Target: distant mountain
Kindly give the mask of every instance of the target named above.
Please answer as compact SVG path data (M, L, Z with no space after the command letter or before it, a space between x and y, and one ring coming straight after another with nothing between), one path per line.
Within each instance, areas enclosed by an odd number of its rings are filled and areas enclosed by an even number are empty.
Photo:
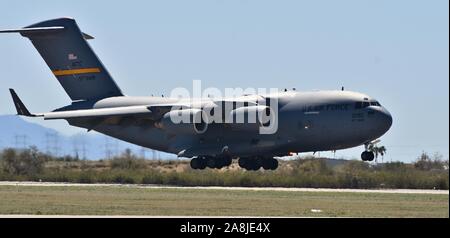
M9 147L18 148L22 148L32 146L36 146L39 150L60 156L65 155L74 155L78 154L79 157L94 160L102 159L113 156L120 153L127 148L131 149L136 155L145 155L146 158L159 158L164 159L177 157L173 155L144 148L97 133L82 133L70 136L66 136L53 129L42 126L38 124L29 122L16 115L0 115L0 149Z

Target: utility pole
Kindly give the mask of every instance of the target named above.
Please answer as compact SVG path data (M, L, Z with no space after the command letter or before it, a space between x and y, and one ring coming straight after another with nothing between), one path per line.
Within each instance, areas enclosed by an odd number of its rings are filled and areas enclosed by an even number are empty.
M59 141L59 137L57 133L58 132L51 132L53 133L47 132L46 131L45 135L46 153L53 156L57 157L60 149Z
M28 140L28 136L24 134L15 134L14 139L14 144L16 149L23 149L27 148L28 144L27 142Z
M51 154L50 149L50 133L46 132L45 135L45 146L46 154L49 155Z
M152 149L151 151L152 153L152 160L156 160L157 159L156 156L156 151Z
M140 155L142 156L139 156L143 159L147 158L146 157L146 153L145 155L146 149L147 148L141 147L140 150Z
M78 143L77 139L72 139L73 151L74 155L73 155L75 159L79 159L79 152Z
M111 148L110 149L111 145L108 137L105 137L104 149L105 155L105 159L111 159L112 155Z
M114 139L114 156L119 156L119 149L120 151L119 141L116 139Z
M82 148L81 147L82 151L82 159L85 160L86 160L86 143L84 139L83 138L81 142Z

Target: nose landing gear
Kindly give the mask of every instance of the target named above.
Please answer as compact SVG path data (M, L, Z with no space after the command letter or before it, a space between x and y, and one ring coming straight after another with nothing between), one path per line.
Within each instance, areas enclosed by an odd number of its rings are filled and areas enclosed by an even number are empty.
M375 155L373 151L372 150L376 144L380 142L380 140L376 140L374 141L365 143L364 146L365 146L365 150L361 155L361 159L364 161L373 161L375 157Z
M373 161L375 156L373 152L369 151L364 151L363 153L362 151L361 158L364 161Z

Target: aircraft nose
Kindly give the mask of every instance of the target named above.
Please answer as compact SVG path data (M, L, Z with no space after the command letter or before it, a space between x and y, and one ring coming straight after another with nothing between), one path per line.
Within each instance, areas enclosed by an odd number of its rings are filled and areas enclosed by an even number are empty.
M367 128L371 128L366 132L369 134L374 138L377 138L381 136L387 132L390 128L392 124L393 120L391 114L385 108L379 107L381 108L371 108L368 113L368 121L371 125Z
M388 110L384 109L380 112L380 122L381 126L384 130L385 132L390 129L391 126L393 121L392 116Z

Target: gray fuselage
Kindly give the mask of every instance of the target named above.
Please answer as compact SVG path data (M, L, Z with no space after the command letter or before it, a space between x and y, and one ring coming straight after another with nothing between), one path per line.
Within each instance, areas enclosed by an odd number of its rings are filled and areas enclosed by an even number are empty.
M143 120L118 121L104 122L93 129L99 132L138 145L170 153L178 154L183 150L183 157L192 157L202 155L217 155L221 153L223 148L227 147L231 154L236 157L249 156L282 156L287 155L291 152L308 152L338 150L358 146L376 139L383 135L390 127L392 123L392 118L389 112L374 99L364 94L347 91L324 91L302 92L291 91L279 93L275 96L278 100L278 130L272 134L261 134L256 131L249 131L233 130L223 124L211 124L203 134L175 134L154 126L154 122ZM139 105L155 105L175 103L179 100L157 97L130 97L124 96L104 99L89 105L74 105L64 108L73 110L80 107L95 108L104 108ZM92 125L85 125L82 120L69 120L69 124L87 128ZM202 103L210 103L211 99L204 99Z

